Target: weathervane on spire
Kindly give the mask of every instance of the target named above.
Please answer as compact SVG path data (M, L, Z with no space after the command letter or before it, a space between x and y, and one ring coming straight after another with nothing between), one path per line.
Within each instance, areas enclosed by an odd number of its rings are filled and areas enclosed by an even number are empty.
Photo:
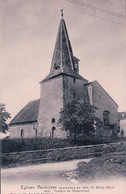
M63 9L61 9L61 16L63 19Z

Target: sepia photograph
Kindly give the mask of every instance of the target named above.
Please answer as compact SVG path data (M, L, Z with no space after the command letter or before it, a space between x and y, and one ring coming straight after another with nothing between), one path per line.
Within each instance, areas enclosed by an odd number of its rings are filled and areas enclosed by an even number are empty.
M80 193L99 194L126 194L126 0L15 0L0 0L0 27L1 45L0 50L1 54L0 61L1 75L0 118L0 127L1 179L1 194L76 194Z

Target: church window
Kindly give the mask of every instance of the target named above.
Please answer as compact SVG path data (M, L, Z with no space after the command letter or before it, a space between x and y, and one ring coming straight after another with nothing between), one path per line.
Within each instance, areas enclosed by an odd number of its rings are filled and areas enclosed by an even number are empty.
M75 78L73 78L73 82L75 85Z
M75 69L79 68L78 67L78 64L76 62L75 64Z
M21 138L25 137L24 136L24 130L22 128L21 133Z
M52 123L55 123L55 118L52 118Z
M110 112L106 110L106 111L103 112L103 118L104 126L108 126L109 124L109 116Z
M75 92L73 95L75 99Z
M55 62L54 67L55 71L56 70L60 68L59 65L58 66Z

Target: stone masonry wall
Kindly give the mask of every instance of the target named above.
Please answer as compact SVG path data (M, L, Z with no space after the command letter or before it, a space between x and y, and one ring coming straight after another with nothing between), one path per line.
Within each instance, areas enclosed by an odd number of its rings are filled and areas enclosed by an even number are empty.
M42 163L55 161L63 161L75 159L81 159L95 157L106 154L107 153L119 152L123 152L126 151L126 142L124 143L117 143L103 144L95 145L83 146L62 148L45 150L30 151L20 152L10 153L6 153L2 154L2 163L3 167L5 166L9 167L21 165L26 165L36 163Z
M96 113L96 114L101 121L103 121L103 111L108 110L110 113L109 120L110 124L118 124L118 120L117 118L118 114L117 116L118 107L113 101L106 93L98 84L97 82L93 82L92 85L93 83L93 105L97 107L98 107L98 109Z
M71 77L73 76L64 75L63 85L64 93L64 102L67 103L75 99L78 100L82 101L83 103L86 99L86 91L84 87L84 84L88 82L87 81L83 82L85 81L77 78Z
M23 138L32 138L36 137L36 132L34 128L36 126L36 122L32 123L19 124L18 126L18 124L12 125L10 127L9 133L9 137L10 139L17 138L21 138L21 130L25 131L24 132Z
M62 75L41 83L40 103L39 109L38 120L38 137L51 137L52 135L52 127L55 127L54 134L54 136L52 137L64 138L66 137L66 133L60 130L58 126L57 127L57 122L59 118L59 114L60 110L63 106L63 77ZM55 120L55 122L53 124L52 121L53 117Z

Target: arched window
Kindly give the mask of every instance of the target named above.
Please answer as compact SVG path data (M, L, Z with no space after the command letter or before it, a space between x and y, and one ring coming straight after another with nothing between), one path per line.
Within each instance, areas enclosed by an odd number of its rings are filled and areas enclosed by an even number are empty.
M106 110L103 112L103 118L104 126L108 126L109 124L109 116L110 112Z
M52 118L52 123L55 123L55 118Z
M54 137L54 130L56 129L53 125L52 130L52 140Z
M73 78L73 82L75 85L75 78Z
M22 128L21 133L21 138L25 137L24 136L24 130Z
M59 65L58 66L55 62L54 67L55 71L56 70L60 68Z

